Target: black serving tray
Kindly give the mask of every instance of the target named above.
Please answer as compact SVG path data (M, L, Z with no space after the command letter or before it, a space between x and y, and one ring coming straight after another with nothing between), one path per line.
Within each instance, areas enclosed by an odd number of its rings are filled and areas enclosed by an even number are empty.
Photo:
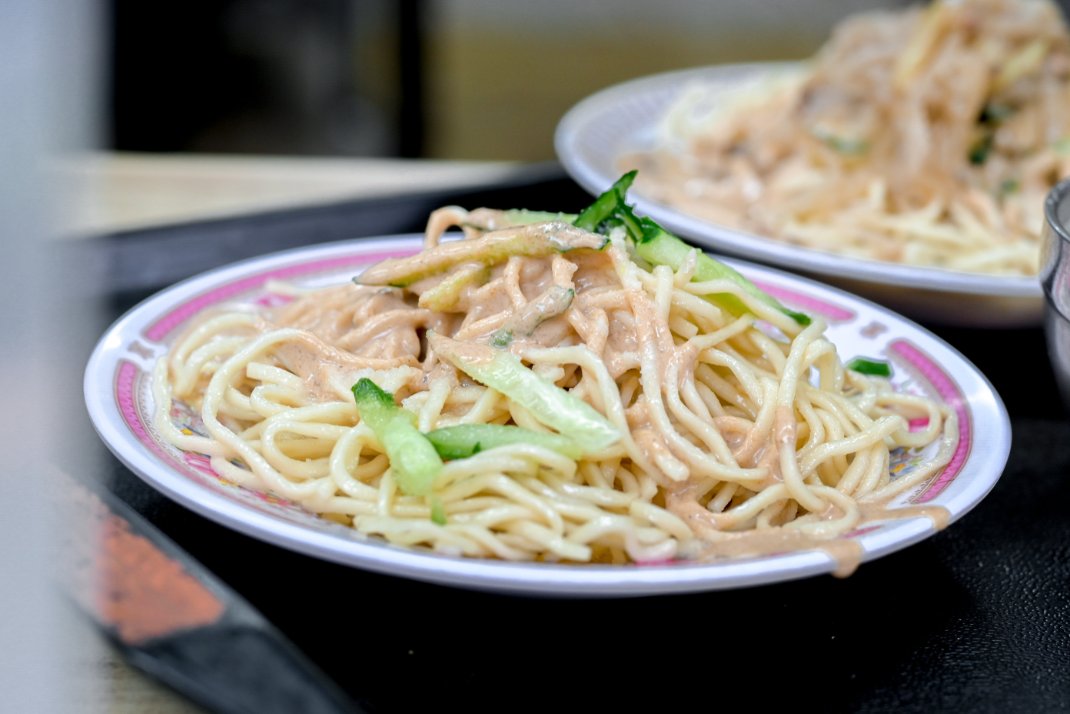
M697 594L601 600L543 599L487 594L420 583L315 560L232 532L162 497L126 469L92 437L87 417L80 425L83 469L155 525L246 599L335 680L350 696L370 712L459 711L675 711L742 707L778 710L803 707L824 712L1046 712L1070 710L1070 422L1055 389L1041 329L977 330L928 326L983 370L1005 401L1012 420L1013 446L1004 475L983 503L946 531L895 554L864 564L848 579L827 576L738 590ZM100 305L96 335L138 300L185 277L250 256L319 242L420 231L431 209L448 204L575 211L591 199L556 166L537 166L502 185L361 200L115 233L79 240L65 248L66 271L82 298ZM93 344L88 340L71 350L72 370L83 367Z

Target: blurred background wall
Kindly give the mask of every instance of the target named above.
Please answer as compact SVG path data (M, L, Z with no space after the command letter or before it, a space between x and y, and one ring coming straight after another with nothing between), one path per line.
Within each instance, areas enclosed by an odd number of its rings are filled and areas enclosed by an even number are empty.
M106 0L109 30L107 148L136 151L240 153L524 160L553 159L552 134L557 121L575 102L605 86L647 74L704 64L808 57L825 40L831 27L849 13L908 4L903 0L658 0L499 2L492 0L198 0L169 4Z

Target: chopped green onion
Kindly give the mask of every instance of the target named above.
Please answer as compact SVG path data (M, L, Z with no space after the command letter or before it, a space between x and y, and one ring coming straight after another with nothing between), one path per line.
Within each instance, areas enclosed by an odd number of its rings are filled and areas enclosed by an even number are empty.
M621 434L617 428L591 406L571 393L540 377L509 352L495 349L487 345L456 341L430 331L427 336L429 344L436 355L477 381L499 392L529 411L535 419L573 440L587 453L598 452L620 440Z
M431 492L434 480L443 466L443 462L432 444L415 426L415 415L395 404L393 395L383 390L370 379L362 378L351 388L362 421L368 425L386 452L394 479L401 491L407 495L423 496Z
M500 348L504 348L509 346L513 340L513 334L512 330L504 329L499 329L494 332L491 337L490 344L495 347Z
M632 170L619 178L609 189L598 196L594 202L579 214L573 222L575 226L593 232L598 231L604 222L614 216L624 201L625 194L637 175L637 170Z
M1013 178L1009 178L1002 181L999 187L999 195L1002 197L1019 191L1021 187L1020 180Z
M865 375L883 377L891 377L892 371L890 364L887 362L862 358L855 358L846 364L848 369Z
M485 450L507 445L520 444L528 444L548 449L573 459L579 458L584 450L571 439L560 435L535 431L514 425L482 424L461 424L442 428L427 432L426 436L441 457L448 460L465 458Z
M1010 105L990 102L984 106L978 119L978 123L985 124L998 125L1015 113L1015 108Z
M861 139L852 139L834 136L826 136L821 140L828 146L839 153L850 156L857 156L865 154L869 149L869 142Z
M808 315L789 309L734 269L702 252L698 252L693 281L728 280L740 287L747 294L785 314L801 325L808 325L812 321ZM636 244L636 253L649 263L656 265L667 265L677 271L689 256L693 248L649 219L644 216L642 223L644 230L643 238ZM749 311L740 299L730 294L704 296L719 304L733 314L739 315Z
M637 217L633 209L625 200L625 193L638 172L634 170L625 174L579 215L575 225L591 230L608 230L621 225L635 246L637 254L652 265L667 265L677 271L693 249L679 238L663 228L649 217ZM694 279L701 281L720 279L730 280L751 296L784 313L801 325L808 325L811 321L808 315L787 309L777 300L732 268L700 251ZM709 300L718 304L733 314L742 314L749 311L744 303L731 293L705 296Z
M838 153L848 156L859 156L864 154L870 149L870 144L866 139L845 137L818 129L810 131L817 139Z
M431 496L431 521L439 525L447 525L447 519L445 509L440 499L435 496Z
M985 133L971 148L968 155L970 163L976 165L983 165L987 160L993 148L994 139L992 133Z

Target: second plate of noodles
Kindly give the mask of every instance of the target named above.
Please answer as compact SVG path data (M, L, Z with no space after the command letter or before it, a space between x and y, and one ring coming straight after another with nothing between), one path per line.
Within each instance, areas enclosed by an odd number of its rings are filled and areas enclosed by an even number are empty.
M1041 311L1036 282L1043 200L1052 186L1070 170L1070 36L1056 4L1038 0L970 0L851 16L837 26L825 46L809 61L795 64L710 67L639 80L604 91L577 106L561 121L557 152L576 179L589 188L621 170L640 169L635 192L642 208L676 231L728 252L833 277L850 274L853 282L844 284L917 316L952 322L975 320L978 324L1036 324ZM867 284L931 291L914 299L886 290L867 291ZM956 295L976 296L983 305L964 317Z
M761 285L677 239L625 203L628 175L579 215L446 207L432 214L419 251L407 243L386 252L330 247L256 261L178 286L138 308L104 337L87 370L87 403L105 442L151 483L212 517L284 545L345 562L452 584L535 592L641 593L730 586L831 571L847 574L860 562L926 536L972 508L997 479L1009 442L1001 403L981 377L957 354L888 312L772 278ZM858 334L845 354L829 331Z

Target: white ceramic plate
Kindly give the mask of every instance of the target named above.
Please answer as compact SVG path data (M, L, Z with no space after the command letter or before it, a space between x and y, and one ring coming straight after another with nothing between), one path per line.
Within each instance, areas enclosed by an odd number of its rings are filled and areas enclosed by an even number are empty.
M822 550L710 563L630 566L590 566L512 563L451 557L391 545L330 522L270 494L244 489L217 477L204 457L179 451L162 441L152 426L153 401L149 384L152 365L186 324L203 310L227 302L268 305L277 298L264 288L268 279L312 286L345 282L370 262L418 251L420 236L397 236L304 248L242 262L175 285L135 307L111 327L97 344L85 372L84 389L89 415L102 439L120 460L152 486L183 505L226 526L271 543L320 558L393 575L474 589L568 596L634 595L723 589L785 580L834 571L835 562ZM959 414L961 443L948 468L902 498L897 503L943 506L955 521L978 503L994 485L1005 466L1010 444L1010 426L1003 404L986 379L956 351L920 327L882 308L838 290L766 268L733 261L744 273L790 306L826 317L830 335L844 359L863 355L892 361L898 387L941 398ZM848 537L861 545L863 562L903 548L936 532L927 517L912 517L868 527ZM895 470L911 468L908 453L895 463Z
M1003 327L1035 326L1041 323L1043 302L1039 282L1036 278L988 276L847 257L813 250L717 225L644 197L640 187L629 190L629 198L642 213L704 248L815 276L890 307L919 320L966 326ZM560 161L576 182L595 195L607 189L626 170L618 164L624 155L656 145L658 126L666 110L683 91L701 85L712 107L718 96L725 96L745 85L793 66L779 63L752 64L714 66L655 75L612 86L581 101L562 117L555 133L555 148Z

